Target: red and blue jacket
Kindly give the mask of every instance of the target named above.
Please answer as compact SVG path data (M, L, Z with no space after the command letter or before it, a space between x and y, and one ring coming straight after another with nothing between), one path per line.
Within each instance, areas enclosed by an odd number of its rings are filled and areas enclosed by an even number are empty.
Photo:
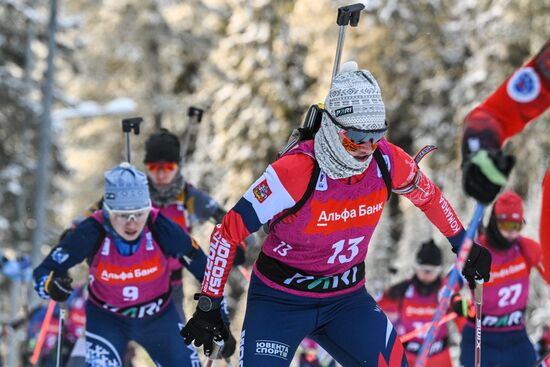
M294 215L277 224L276 229L292 225L294 220L306 221L294 229L306 231L310 227L319 233L328 231L332 234L340 234L343 242L336 241L331 246L323 243L324 251L319 251L315 242L302 238L296 243L274 243L269 237L278 235L271 231L266 242L270 246L262 248L263 253L302 271L299 259L292 257L291 253L311 255L306 260L308 272L319 276L332 274L344 270L338 265L345 264L350 268L364 260L370 237L370 227L375 227L385 203L386 193L382 176L373 160L368 169L362 174L340 180L330 180L321 170L315 191L302 208ZM231 267L236 247L242 240L301 199L305 192L314 169L315 160L313 142L305 141L297 148L299 152L295 154L291 151L267 167L266 171L250 187L214 230L211 240L202 292L212 297L221 297ZM410 190L399 191L426 214L428 219L457 247L461 244L464 229L454 211L437 186L421 172L412 157L394 145L382 139L380 145L391 175L393 189L398 190L408 186ZM365 229L365 237L358 241L361 236L347 237L347 232ZM325 266L313 265L315 256L321 256ZM324 219L328 227L318 226ZM347 191L347 196L342 194L342 190ZM306 216L297 219L301 213ZM352 188L359 188L356 193Z

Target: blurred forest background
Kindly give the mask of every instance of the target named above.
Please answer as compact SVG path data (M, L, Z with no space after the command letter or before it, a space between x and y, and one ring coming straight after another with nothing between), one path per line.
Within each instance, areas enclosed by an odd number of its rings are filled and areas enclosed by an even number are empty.
M329 87L338 33L336 8L353 2L318 0L136 0L49 0L0 0L0 243L6 256L32 255L35 262L41 260L72 220L103 193L103 172L124 159L124 140L119 121L124 117L143 116L142 134L132 137L133 163L142 168L144 138L162 125L182 138L191 137L183 170L186 178L230 208L276 155L292 129L300 125L309 105L324 100ZM422 168L440 187L466 223L475 204L463 195L461 185L459 142L463 117L513 71L537 51L550 36L550 0L472 0L452 1L430 0L368 0L358 28L348 28L342 61L353 59L373 73L382 88L390 129L388 139L412 154L426 144L436 144L440 149L422 162ZM393 197L374 236L367 262L368 288L374 293L411 274L411 252L431 235L445 250L449 246L420 212L405 200ZM541 181L550 159L549 113L545 114L505 146L519 160L508 184L525 198L527 225L523 234L538 239ZM528 331L535 338L544 322L550 320L550 301L539 274L534 274ZM244 284L238 273L232 275L233 333L238 336L244 310ZM13 318L13 281L0 277L0 319ZM48 37L51 33L50 4L58 3L53 74L48 72ZM202 123L191 127L186 111L191 105L206 110ZM196 234L206 250L212 225L204 224ZM193 306L190 300L198 285L190 281L185 290L189 313ZM252 264L258 249L251 249L246 263ZM53 82L53 92L48 95L48 76ZM40 139L51 135L51 146ZM454 256L449 250L445 259L450 262ZM0 340L6 353L6 336Z

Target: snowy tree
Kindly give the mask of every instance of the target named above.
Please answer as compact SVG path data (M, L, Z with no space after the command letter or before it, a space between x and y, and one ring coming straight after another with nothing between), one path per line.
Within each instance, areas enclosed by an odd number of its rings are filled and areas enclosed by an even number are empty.
M125 96L137 102L136 115L144 115L143 136L133 137L134 163L140 168L144 138L160 125L169 128L183 139L189 128L186 113L191 104L206 111L184 168L185 176L198 186L209 191L229 209L249 185L276 156L292 129L299 126L310 104L323 101L329 88L337 40L336 9L350 2L301 0L219 0L178 2L170 0L92 2L80 0L63 1L64 20L59 41L57 108L75 108L80 101L92 100L101 105ZM357 28L348 28L342 62L354 58L361 67L371 70L381 86L390 127L388 139L412 154L426 144L436 144L440 149L423 160L421 168L439 185L466 223L474 203L464 197L461 185L459 145L464 117L550 37L549 1L495 0L463 1L389 1L368 1ZM0 240L27 250L33 216L28 211L32 202L40 96L39 85L44 69L47 11L43 5L30 7L26 1L0 0L0 138L0 203L4 209L0 215ZM123 159L123 136L120 130L120 117L89 117L68 120L56 127L54 154L56 171L61 172L64 164L74 172L72 177L55 175L51 193L61 210L53 220L66 223L102 193L102 172ZM376 291L410 272L411 254L427 237L434 236L442 248L447 242L417 209L406 200L392 198L373 240L367 264L368 288ZM519 159L508 185L526 197L527 235L537 238L541 178L549 161L548 113L507 144L506 149ZM541 311L544 294L539 280L534 293L535 324L550 317ZM29 66L24 46L30 36L36 61ZM205 248L211 226L206 226L199 236ZM396 268L399 272L393 277L389 268ZM448 262L454 258L449 250L446 255Z
M82 23L85 31L81 33L82 51L77 56L82 69L82 76L71 83L70 90L84 100L93 100L103 104L120 97L128 97L137 102L137 112L122 117L139 115L144 117L141 136L132 136L133 163L140 167L143 156L142 149L146 136L161 126L168 128L183 139L187 126L187 108L194 103L189 98L200 86L199 71L213 44L210 33L199 25L207 25L213 29L219 28L225 14L220 14L221 10L210 9L200 2L149 1L140 3L125 1L96 4L75 0L68 3L73 12L82 12ZM69 198L65 213L65 220L69 220L102 194L102 172L123 160L124 140L120 126L120 117L96 117L83 121L67 123L64 138L69 167L74 170L75 178L67 187ZM80 164L89 154L98 157L85 165Z
M202 182L219 192L222 200L228 200L231 205L268 163L276 158L276 153L286 142L291 129L299 126L310 102L304 96L314 79L306 74L302 67L308 48L304 44L293 41L290 27L285 21L294 8L293 2L245 1L230 2L232 14L215 51L210 54L208 68L203 69L203 85L197 96L207 108L208 127L201 130L197 144L203 148L194 155L193 174L201 177Z
M35 181L34 175L37 161L38 133L39 117L42 111L41 105L43 78L46 66L45 61L45 46L47 32L48 6L40 6L30 8L25 1L7 1L0 9L0 72L1 76L0 101L0 132L3 143L0 148L0 203L4 209L0 217L0 239L4 244L21 252L30 252L30 237L34 227L33 196ZM57 42L59 58L55 61L58 68L72 68L74 64L72 58L73 47L70 41L61 37ZM64 172L64 166L57 141L54 141L52 169L54 173L54 183L58 176ZM55 89L56 101L65 102L66 97L62 90L62 85L57 84ZM63 193L55 183L49 190L54 197ZM50 222L53 226L48 233L55 233L56 220L54 216ZM48 242L52 237L46 236L44 243ZM62 25L61 32L65 31Z

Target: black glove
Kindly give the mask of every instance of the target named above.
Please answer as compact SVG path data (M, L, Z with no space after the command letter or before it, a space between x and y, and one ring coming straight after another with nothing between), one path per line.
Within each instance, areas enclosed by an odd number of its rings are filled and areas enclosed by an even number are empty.
M234 353L236 349L236 340L232 334L229 329L229 325L227 325L229 333L228 339L224 342L223 350L222 348L221 352L221 356L225 359L230 358Z
M471 321L475 320L475 308L470 300L468 300L463 297L458 293L457 293L452 296L451 301L451 309L460 317L465 317Z
M64 275L59 277L55 277L51 279L45 283L45 290L52 299L57 302L65 302L70 296L73 291L71 284L73 280L68 275Z
M492 202L504 184L515 163L515 159L512 155L508 155L499 150L493 150L491 151L482 149L471 155L462 162L463 178L463 186L466 193L480 202L486 204Z
M233 266L239 266L244 264L245 262L246 256L244 248L240 245L238 246L237 246L233 263Z
M490 280L491 256L490 252L485 248L473 242L469 255L462 271L463 276L465 277L468 282L471 289L475 289L475 281L483 279L483 281L487 282Z
M224 342L228 340L229 336L229 331L227 327L224 323L221 317L221 312L219 306L207 311L202 311L198 306L193 316L186 324L179 334L184 338L184 343L188 345L194 341L194 345L198 347L204 344L204 354L208 357L212 354L214 338L222 338Z

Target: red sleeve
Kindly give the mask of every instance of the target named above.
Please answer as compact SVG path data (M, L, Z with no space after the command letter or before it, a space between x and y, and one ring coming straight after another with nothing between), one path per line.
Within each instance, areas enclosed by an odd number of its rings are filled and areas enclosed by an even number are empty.
M550 169L548 169L545 176L543 183L543 187L542 204L540 220L540 242L542 249L542 261L544 269L544 273L543 275L547 283L550 284Z
M247 237L251 234L247 229L244 223L242 217L238 213L231 209L224 217L222 221L220 231L221 235L229 241L233 243L239 244Z
M519 237L518 240L521 252L530 267L536 267L540 262L542 257L542 253L540 244L533 240L529 238L525 237Z
M499 148L506 140L524 129L526 125L544 112L550 105L550 41L547 41L538 54L517 70L492 94L469 114L465 120L465 129L464 138L467 139L474 135L480 138L482 147L491 148Z
M389 144L393 154L393 159L394 171L392 181L392 185L394 189L410 188L411 190L401 195L406 197L416 206L423 211L427 217L440 231L445 237L452 237L460 233L464 229L454 210L442 194L439 188L421 172L412 158L400 148L392 144Z

